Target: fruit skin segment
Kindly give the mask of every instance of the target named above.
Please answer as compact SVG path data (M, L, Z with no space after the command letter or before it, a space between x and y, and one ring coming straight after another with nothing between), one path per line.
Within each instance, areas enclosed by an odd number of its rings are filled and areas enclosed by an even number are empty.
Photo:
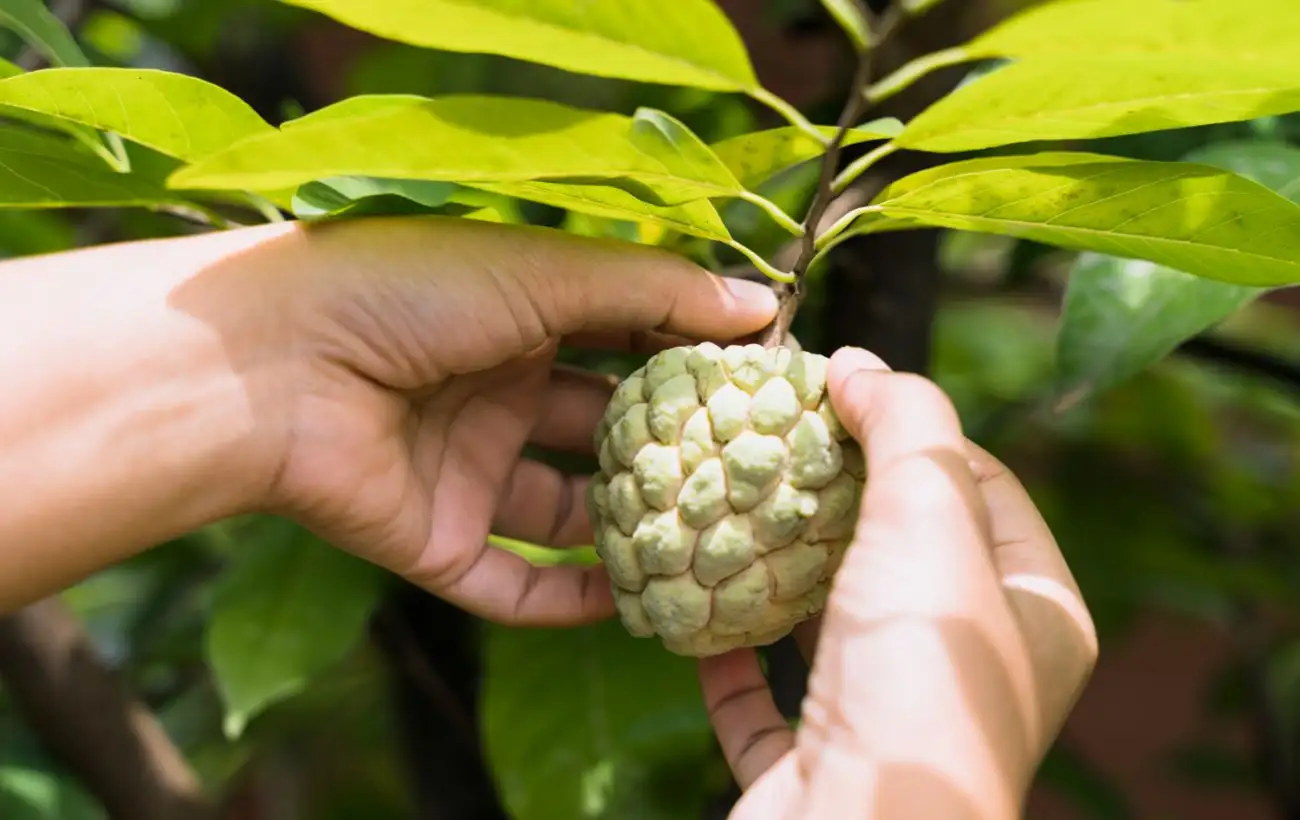
M669 651L692 658L774 643L824 608L832 578L853 536L866 476L862 449L837 420L826 390L827 357L788 348L705 343L662 350L618 386L593 436L600 467L589 486L586 502L598 553L609 574L621 623L635 637L659 637Z

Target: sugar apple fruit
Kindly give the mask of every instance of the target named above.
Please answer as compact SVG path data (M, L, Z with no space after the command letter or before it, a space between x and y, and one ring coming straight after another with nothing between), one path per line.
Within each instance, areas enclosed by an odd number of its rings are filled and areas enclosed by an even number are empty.
M668 651L698 658L740 647L771 644L823 609L833 572L838 568L855 526L865 477L863 452L836 418L826 391L827 357L782 347L767 349L755 344L723 347L707 343L662 350L618 386L593 437L600 466L590 485L586 501L599 555L607 569L622 624L635 637L659 635Z

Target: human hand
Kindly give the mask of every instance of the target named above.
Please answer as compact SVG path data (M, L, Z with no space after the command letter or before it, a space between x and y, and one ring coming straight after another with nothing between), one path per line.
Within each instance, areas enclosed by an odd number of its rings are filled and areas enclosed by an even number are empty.
M586 477L571 477L520 455L526 441L545 448L591 452L593 431L616 384L608 378L553 366L558 345L655 350L686 338L724 341L759 330L775 315L776 302L767 286L715 277L668 253L533 229L508 228L464 220L403 220L340 223L289 234L262 249L258 275L281 277L279 303L291 305L275 348L292 352L292 366L269 407L287 407L286 435L266 509L297 519L325 538L484 618L517 624L548 625L583 623L612 615L613 603L603 568L538 568L486 542L490 533L559 547L592 543L584 502Z
M815 654L801 724L793 732L776 708L753 649L702 660L700 670L705 699L725 754L745 793L731 815L734 820L820 820L824 818L934 818L1000 820L1018 817L1033 775L1090 675L1098 649L1090 614L1049 530L1017 479L990 455L965 439L954 408L939 388L919 376L890 373L877 356L847 348L832 356L828 382L834 408L867 455L867 481L857 529L820 620L800 626L801 647Z

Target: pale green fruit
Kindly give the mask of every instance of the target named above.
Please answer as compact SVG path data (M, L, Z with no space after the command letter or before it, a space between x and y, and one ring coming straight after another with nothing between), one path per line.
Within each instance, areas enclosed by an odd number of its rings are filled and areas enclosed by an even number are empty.
M722 347L707 343L661 351L619 385L593 438L601 468L590 485L587 502L599 554L609 573L621 620L630 633L639 637L659 636L672 653L700 657L774 642L823 609L832 576L842 560L856 522L865 475L863 452L837 420L826 392L827 357L756 345Z

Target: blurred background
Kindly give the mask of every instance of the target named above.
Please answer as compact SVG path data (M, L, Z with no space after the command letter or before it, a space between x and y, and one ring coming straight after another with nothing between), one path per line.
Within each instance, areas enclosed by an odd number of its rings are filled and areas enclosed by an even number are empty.
M616 624L564 632L489 629L426 595L363 571L349 563L282 521L232 521L173 542L70 590L49 609L0 619L0 819L89 820L130 802L147 777L122 766L124 726L154 725L164 732L142 753L155 763L178 751L172 783L202 783L207 803L144 802L131 819L211 817L226 820L548 820L724 817L736 794L706 726L691 664L624 636ZM1074 270L1136 264L1006 239L928 230L878 235L844 244L815 282L794 330L805 347L824 352L849 343L875 350L896 368L931 374L957 402L970 434L1020 473L1057 535L1096 619L1103 650L1094 678L1039 778L1026 815L1037 820L1263 820L1300 817L1300 331L1292 293L1270 293L1132 378L1076 403L1053 401L1056 324L1066 280ZM275 0L51 0L96 64L161 68L196 74L242 97L273 125L353 94L482 92L532 96L629 113L639 104L666 109L711 142L776 122L741 97L583 77L497 57L439 53L381 41ZM820 123L836 120L853 62L841 34L815 0L720 1L748 44L762 82ZM1272 119L1110 140L1087 148L1141 158L1179 159L1198 152L1263 170L1280 190L1300 178L1300 164L1277 147L1300 144L1300 117ZM169 216L136 210L0 211L0 254L9 257L198 229ZM878 55L882 71L919 54L963 41L1027 2L946 0ZM905 119L966 78L967 68L938 73L871 114ZM637 239L635 228L514 202L514 219ZM724 213L737 238L771 257L785 240L754 208L738 203ZM777 177L762 192L800 214L816 181L812 163ZM36 691L43 651L69 646L81 671L66 690ZM774 679L787 708L799 703L802 673L780 646L773 651ZM930 158L902 155L877 166L871 186L917 170ZM30 69L40 66L18 38L0 30L0 54ZM678 249L717 269L741 260L686 241ZM626 373L636 360L584 358L579 362Z

